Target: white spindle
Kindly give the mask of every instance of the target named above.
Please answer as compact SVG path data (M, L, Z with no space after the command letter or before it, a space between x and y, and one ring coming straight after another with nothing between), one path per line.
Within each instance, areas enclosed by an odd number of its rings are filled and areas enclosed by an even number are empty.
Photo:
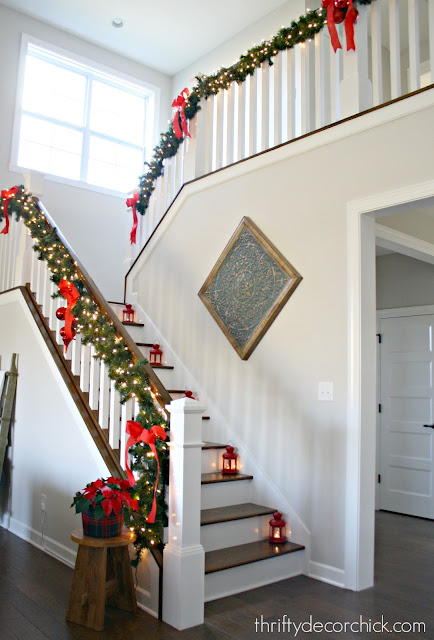
M236 89L238 96L237 131L237 155L236 159L239 160L243 159L247 157L246 146L246 123L248 123L248 111L247 107L248 103L248 96L247 92L248 88L247 81L237 85Z
M59 322L55 314L57 306L56 299L52 297L54 293L56 293L57 289L57 285L50 279L50 283L49 288L50 297L49 304L47 310L47 314L49 326L51 330L55 330L57 321Z
M296 125L295 121L296 117L296 112L295 63L295 54L294 49L288 49L284 54L284 60L285 60L283 77L284 81L282 86L284 95L283 98L283 107L285 116L284 121L284 139L291 140L296 136Z
M409 33L409 91L414 91L420 88L420 47L419 24L419 0L408 0L408 19L409 25L408 29Z
M312 129L312 121L311 117L312 113L313 98L311 90L311 72L312 50L309 42L306 42L298 46L300 47L301 63L301 134L309 133Z
M326 53L327 51L326 46L330 46L328 42L326 42L324 32L320 32L315 35L314 43L315 51L315 125L317 129L322 127L330 121L326 119L326 89L329 90L330 84L326 72Z
M108 430L109 426L109 416L110 394L110 379L108 373L107 367L102 364L100 368L100 382L99 411L99 415L98 420L100 427L104 430Z
M270 146L270 97L272 86L272 76L271 71L272 67L265 61L261 66L260 71L258 70L258 76L260 87L259 101L260 103L260 125L259 146L258 151L262 151L268 149Z
M401 94L401 69L400 48L399 5L398 0L389 0L389 20L390 72L391 94L392 99L399 97Z
M45 270L44 277L43 290L42 307L42 311L45 317L49 318L51 297L51 273L46 266L46 263L44 263L45 267L44 272Z
M127 439L126 428L126 422L129 420L134 420L134 403L132 399L128 399L121 407L121 420L120 443L120 462L121 466L125 469L125 451Z
M40 262L38 260L36 254L36 252L32 251L31 259L30 280L31 292L35 292L37 286L37 282L38 278Z
M80 379L80 387L83 392L89 392L90 372L91 346L90 344L83 345L82 343L81 348L81 356Z
M64 325L65 324L61 321L57 321L57 323L55 323L54 329L56 333L56 342L61 345L63 344L63 341L60 335L60 330ZM66 303L64 298L60 296L61 297L56 297L54 303L54 314L60 307L64 307Z
M341 117L340 98L340 84L342 65L342 50L338 49L336 53L334 51L328 39L329 45L330 82L330 119L332 123L339 121Z
M119 449L120 445L120 424L121 410L120 397L118 392L115 388L115 381L111 379L110 386L110 405L109 412L110 410L109 427L109 445L114 449Z
M284 52L280 51L274 58L275 62L273 68L273 83L272 106L273 120L274 124L272 146L277 145L285 141L283 134L283 93L284 57Z
M249 110L248 129L247 144L248 148L247 153L247 157L254 155L258 150L258 129L259 125L258 120L259 116L258 109L258 89L260 69L256 69L254 74L248 77L249 89L248 88L249 96Z
M81 334L77 334L74 340L70 346L71 350L71 370L73 375L79 376L81 369L81 362L82 342L82 338Z
M28 282L30 282L31 274L31 260L33 252L32 247L33 242L29 232L24 223L21 223L20 238L17 259L17 266L15 278L15 285L24 285Z
M92 410L98 410L99 396L99 392L100 370L101 361L95 358L96 352L94 346L91 347L90 362L90 373L89 396L89 404Z
M434 0L428 0L429 5L428 8L428 17L429 39L429 57L430 63L431 83L434 83Z
M206 174L211 170L212 164L212 148L213 116L213 101L211 96L207 100L203 99L201 101L201 108L196 117L198 118L197 125L197 151L196 178Z
M373 104L376 106L382 103L383 99L382 59L382 47L381 24L381 8L380 3L374 2L371 7L371 34L372 56L372 72L373 94Z
M235 83L232 83L227 92L227 137L226 160L227 165L231 164L236 160L235 151L235 147L237 139L235 125L236 127L236 97L237 95Z
M225 142L226 138L225 131L225 105L226 91L220 90L215 97L215 115L216 119L215 130L216 134L215 139L215 170L225 166Z
M349 51L345 50L343 56L343 79L340 86L341 108L341 117L345 118L361 112L372 107L372 84L368 76L368 11L366 6L360 6L359 16L357 22L355 34L355 40L356 50Z

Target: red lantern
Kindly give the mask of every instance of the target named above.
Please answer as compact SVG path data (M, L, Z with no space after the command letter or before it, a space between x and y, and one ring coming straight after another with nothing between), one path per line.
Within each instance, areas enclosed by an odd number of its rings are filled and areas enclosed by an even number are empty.
M238 473L237 465L237 461L238 455L234 451L234 447L230 446L226 446L226 451L222 457L222 474L234 474Z
M282 514L277 511L273 514L273 518L269 522L270 527L269 534L269 541L272 543L278 543L278 544L286 542L287 539L286 534L286 522L282 518Z
M126 304L125 308L123 310L123 322L129 324L130 324L134 323L135 317L135 313L133 309L131 304Z
M162 366L162 357L163 353L161 349L160 348L158 343L155 343L150 350L150 365L153 366Z

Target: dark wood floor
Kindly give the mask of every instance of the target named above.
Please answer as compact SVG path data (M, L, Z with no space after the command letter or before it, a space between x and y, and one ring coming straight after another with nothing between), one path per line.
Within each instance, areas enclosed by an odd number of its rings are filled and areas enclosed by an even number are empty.
M107 607L105 632L93 632L64 621L72 572L69 568L6 531L0 528L0 640L181 640L251 640L255 638L308 638L352 640L379 638L394 640L398 638L434 639L434 522L386 513L378 513L376 528L376 578L374 587L358 593L343 590L302 576L206 604L206 624L180 633L142 612L136 617ZM357 622L362 615L365 622L384 620L391 622L425 622L426 633L373 633L365 632L329 633L289 632L285 626L279 633L277 623L285 614L298 625L313 616L313 621L326 622ZM267 625L275 621L274 632L267 632ZM260 632L261 615L264 623Z

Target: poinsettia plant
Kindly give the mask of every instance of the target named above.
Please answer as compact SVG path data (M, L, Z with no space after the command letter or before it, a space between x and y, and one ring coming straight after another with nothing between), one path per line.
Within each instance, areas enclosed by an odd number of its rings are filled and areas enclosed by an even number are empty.
M118 514L123 511L125 521L127 524L131 515L131 511L137 511L139 507L135 485L132 485L129 480L111 476L108 479L100 478L95 481L90 483L81 491L77 492L70 507L75 506L76 513L80 513L93 510L94 519L98 520L113 513Z

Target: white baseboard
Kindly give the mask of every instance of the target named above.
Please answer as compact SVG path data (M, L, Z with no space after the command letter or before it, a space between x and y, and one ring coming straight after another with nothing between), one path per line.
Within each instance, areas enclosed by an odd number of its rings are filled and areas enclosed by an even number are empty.
M150 615L156 618L158 617L158 613L154 609L150 608L149 604L151 603L151 596L150 592L138 586L137 585L136 590L137 607L144 611Z
M345 571L331 566L316 562L310 561L309 564L309 569L308 576L312 578L316 579L341 588L345 587Z
M41 532L37 531L25 523L19 521L12 517L10 519L8 530L12 533L32 544L34 546L59 560L68 566L73 568L75 564L76 552L56 541L46 536L42 537Z

